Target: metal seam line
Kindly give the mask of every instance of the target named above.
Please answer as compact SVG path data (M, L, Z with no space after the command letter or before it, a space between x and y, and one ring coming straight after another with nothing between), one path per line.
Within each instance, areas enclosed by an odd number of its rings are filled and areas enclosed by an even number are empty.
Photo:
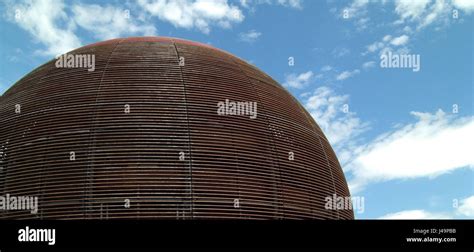
M88 156L89 160L86 171L86 175L85 180L86 180L84 193L87 195L84 198L84 203L87 202L86 207L84 213L86 217L91 214L90 212L91 204L92 204L91 200L92 195L89 195L89 190L93 190L88 187L92 187L90 184L89 177L92 170L94 159L93 157L95 150L93 150L95 147L96 136L97 128L96 129L97 123L98 99L99 99L100 91L105 74L107 70L108 65L113 54L118 45L125 39L121 39L116 43L114 47L111 51L108 57L102 73L100 81L98 85L95 101L94 108L94 113L92 119L92 127L89 133L89 139Z
M191 218L194 218L194 199L193 178L193 173L192 162L193 158L192 157L191 136L189 120L188 107L187 93L186 86L182 69L182 66L179 64L180 60L180 55L175 43L175 42L172 38L172 44L176 52L177 58L178 66L180 70L181 77L181 81L183 86L184 100L185 100L184 104L185 104L186 117L188 136L188 142L189 156L190 178L190 193L191 199L190 197L191 213Z
M279 214L280 215L284 216L284 213L280 213L280 209L279 211L280 205L278 204L283 204L283 198L279 198L283 195L280 186L281 188L281 173L280 164L276 158L276 168L278 171L278 179L275 179L274 183L278 183L277 188L276 190L278 194L276 198L277 200L276 208L277 213L276 213L279 218ZM238 62L236 62L232 57L231 60L238 68L241 72L246 78L248 82L250 87L253 89L256 94L259 104L263 104L260 96L254 84L251 80L250 78L241 67ZM273 157L277 156L275 143L276 139L274 139L274 135L273 132L270 127L270 122L268 118L268 116L265 116L267 127L267 129L270 134L270 139L269 139L272 145L272 153Z
M337 192L336 188L333 174L331 166L329 162L329 159L327 155L321 140L319 135L317 136L322 149L325 156L330 173L331 177L332 184L333 184L334 192L337 196ZM340 219L339 211L340 210L336 208L336 212L337 212L338 219Z

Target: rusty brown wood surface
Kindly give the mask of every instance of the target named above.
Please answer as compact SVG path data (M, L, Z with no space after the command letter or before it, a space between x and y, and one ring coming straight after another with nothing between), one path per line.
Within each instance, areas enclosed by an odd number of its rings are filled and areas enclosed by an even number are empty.
M353 219L353 210L329 210L324 208L325 198L333 195L350 196L346 181L335 154L323 133L305 109L278 83L257 68L230 54L203 44L177 39L158 37L144 37L110 40L76 49L71 54L95 54L95 71L91 72L83 68L56 68L54 59L36 69L20 80L3 95L0 102L0 195L37 196L39 200L38 213L33 215L28 211L0 211L0 218L15 219L130 219L157 218L182 219ZM227 100L258 103L257 118L252 119L247 116L217 115L217 103ZM123 112L125 104L130 105L130 113ZM21 105L21 112L14 111L17 104ZM70 160L70 152L75 152L75 160ZM294 160L289 160L289 152L294 152ZM180 160L180 152L184 153L184 160ZM180 56L184 61L184 65L179 64ZM131 205L125 208L126 199Z

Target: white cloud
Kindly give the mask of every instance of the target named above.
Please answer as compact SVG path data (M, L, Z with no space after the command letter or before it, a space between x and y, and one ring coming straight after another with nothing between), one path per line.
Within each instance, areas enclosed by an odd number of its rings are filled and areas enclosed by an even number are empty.
M366 10L365 8L369 2L368 0L354 0L351 4L343 9L344 10L346 10L349 17L350 18L359 17L365 14Z
M415 123L400 124L395 128L379 135L373 140L366 144L359 144L363 140L359 135L369 129L369 124L360 120L351 110L343 111L344 106L348 105L348 95L336 95L329 87L320 87L311 94L307 94L303 97L305 106L326 135L337 154L339 160L345 171L350 174L349 187L353 193L363 190L367 184L399 179L407 179L427 177L432 178L465 167L474 167L474 157L471 152L474 147L474 117L458 117L446 114L440 110L434 114L429 113L411 112L417 119ZM458 212L469 213L473 207L473 199L464 201Z
M324 65L321 69L321 71L325 72L329 71L333 69L331 66L327 65L325 67Z
M36 51L42 55L53 56L64 53L81 46L81 42L76 33L78 27L93 34L97 39L107 39L129 35L156 35L157 31L150 18L156 15L159 19L167 21L178 27L189 28L196 28L203 32L208 33L213 25L225 28L229 28L232 24L242 22L244 18L242 11L236 6L228 4L226 0L178 0L174 1L160 0L140 0L136 3L128 3L126 6L135 11L130 12L131 19L126 17L125 10L118 6L113 5L79 4L66 5L62 0L24 0L18 2L6 1L6 15L9 21L16 23L30 34L37 43L41 43L46 48ZM138 13L136 17L132 15Z
M297 9L302 9L302 0L277 0L277 3L281 5Z
M387 214L379 218L380 219L451 219L451 217L449 214L439 213L433 213L423 210L418 209L416 210L408 210L392 213Z
M472 117L455 118L439 110L435 114L416 112L411 112L419 121L412 123L381 135L373 141L365 146L360 146L356 153L346 165L347 169L351 171L353 177L349 182L350 187L354 192L362 189L368 183L398 179L405 179L425 177L435 177L463 167L474 167L474 157L472 153L474 146L474 121Z
M470 218L474 218L474 195L467 198L461 200L460 203L459 207L456 210L456 214L458 215L465 216Z
M245 8L255 8L255 5L266 4L270 5L274 4L295 9L301 9L303 8L302 4L303 0L240 0L240 5Z
M384 43L380 42L374 42L374 43L367 46L368 53L369 52L374 52L384 47L385 45Z
M312 94L308 94L303 97L305 106L328 138L336 152L339 160L345 171L350 175L349 184L352 194L363 190L367 184L399 179L431 178L454 171L454 170L467 167L474 168L474 157L472 153L474 146L474 117L457 117L453 115L449 115L440 110L433 114L429 113L410 112L417 119L414 123L400 124L395 128L387 131L365 144L360 144L363 139L359 135L369 129L369 124L360 120L349 108L349 113L344 113L343 107L348 104L348 95L336 95L329 87L320 87ZM474 198L462 202L457 214L468 216L474 211Z
M369 69L370 68L375 67L376 63L375 65L375 61L370 61L363 63L362 67L365 69Z
M438 0L428 9L427 13L422 20L416 29L420 29L434 23L438 22L446 24L449 23L452 14L450 12L451 7L447 2Z
M361 122L355 113L351 112L348 104L349 102L349 95L336 95L333 90L325 86L323 86L316 89L311 95L305 96L306 98L304 102L306 108L321 128L331 144L337 151L351 145L349 142L367 129L368 125ZM347 107L347 111L343 110Z
M387 41L391 40L392 36L390 35L385 35L382 40L385 42L389 42Z
M468 13L474 12L474 1L470 0L454 0L453 3L454 7L455 7L464 11Z
M349 19L352 19L356 21L354 23L357 31L362 31L368 28L369 26L370 19L367 15L368 11L367 12L367 7L370 1L368 0L354 0L350 5L346 6L343 8L338 10L334 9L338 18L342 18L344 17L344 13L347 13Z
M72 10L76 23L81 27L93 33L98 38L103 40L120 37L127 34L138 34L148 36L156 35L156 30L153 25L141 24L135 23L133 17L127 18L125 14L125 10L114 6L107 6L103 7L95 4L93 5L73 5Z
M408 42L409 40L409 36L405 34L395 38L391 35L386 35L379 41L377 41L367 46L367 51L361 54L364 55L370 53L379 52L379 54L383 54L389 51L391 51L395 53L408 53L409 49L405 46Z
M431 0L415 0L417 1L409 0L397 0L395 3L395 12L400 16L402 20L400 21L403 21L407 19L411 19L412 20L421 18L421 17L425 12L425 10L430 1Z
M409 36L405 35L401 35L401 36L394 38L390 41L391 44L395 46L399 46L404 45L408 42L409 38Z
M344 56L350 53L350 50L347 48L343 47L340 47L333 49L332 54L335 58L339 58Z
M307 71L307 72L299 74L300 75L292 74L286 76L286 80L284 84L284 86L288 87L297 88L297 89L302 88L308 84L312 79L314 75L315 74L311 71Z
M355 20L355 25L358 32L369 27L368 6L370 4L374 4L385 5L390 4L398 18L393 24L398 25L404 25L404 31L413 30L408 26L412 26L418 30L436 23L436 30L453 22L452 15L452 11L454 8L469 14L474 13L474 1L470 0L454 0L450 1L442 0L404 0L388 1L384 0L380 1L360 0L353 0L350 4L342 9L332 8L330 12L336 12L337 18L342 18L342 14L345 9L348 12L349 18ZM386 9L383 5L378 8Z
M80 46L81 44L80 40L74 33L75 24L68 17L65 11L65 6L64 2L60 0L56 1L52 0L34 1L30 0L28 1L18 2L14 4L7 2L7 10L6 12L9 20L18 24L21 28L25 30L33 37L35 41L43 44L47 49L36 51L41 54L51 56L61 54L67 52ZM14 16L18 14L18 19Z
M7 57L8 61L13 62L20 62L23 58L24 60L25 55L22 49L18 48L16 48L13 54L11 54Z
M244 16L241 10L237 6L228 4L227 0L217 0L213 1L205 0L197 0L193 1L189 0L172 1L162 0L139 0L138 3L142 8L150 14L157 17L162 20L169 22L175 26L189 29L196 28L205 33L209 33L212 25L216 24L221 27L228 28L234 23L239 23L244 20Z
M360 31L365 30L367 27L368 29L370 18L368 17L364 17L360 18L355 22L357 30Z
M256 41L262 34L262 33L255 30L251 30L245 33L241 33L239 34L239 38L240 40L245 42L252 43Z
M252 0L240 0L240 4L245 8L248 8L251 1Z
M414 26L419 30L433 24L438 25L437 29L441 26L447 26L452 20L452 9L457 8L469 14L474 10L474 4L470 1L466 1L462 0L458 1L454 1L434 0L436 1L426 0L413 1L407 0L398 0L395 4L395 12L399 15L399 19L394 24L403 24L407 23Z
M345 71L336 76L336 80L341 81L346 79L352 77L357 74L361 72L357 69L356 69L352 71Z
M431 212L423 209L407 210L391 213L385 215L380 217L379 219L452 219L461 217L462 218L474 218L474 195L469 197L465 198L460 201L460 205L457 208L450 212Z

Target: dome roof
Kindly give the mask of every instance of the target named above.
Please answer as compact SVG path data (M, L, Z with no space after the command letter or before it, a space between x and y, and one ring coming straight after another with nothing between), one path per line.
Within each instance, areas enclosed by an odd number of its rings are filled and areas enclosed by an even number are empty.
M250 64L228 53L204 44L174 38L154 37L136 37L109 40L82 47L39 67L21 79L2 96L0 103L0 195L38 196L38 212L33 214L29 211L2 211L0 218L87 219L147 218L196 219L202 218L259 219L353 219L353 210L325 209L325 197L350 196L346 181L335 154L323 133L307 111L285 89L269 76Z

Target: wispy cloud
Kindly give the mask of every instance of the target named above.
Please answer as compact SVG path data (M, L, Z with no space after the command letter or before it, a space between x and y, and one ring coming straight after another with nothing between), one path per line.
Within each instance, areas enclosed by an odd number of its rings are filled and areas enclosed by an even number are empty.
M347 14L348 18L361 17L365 15L367 11L365 7L369 4L369 0L355 0L348 6L344 7L342 11L345 11ZM342 16L343 13L338 13L338 15Z
M333 69L332 66L326 65L327 66L323 66L321 69L322 73L323 72L331 71Z
M360 70L356 69L352 71L344 71L338 75L336 76L336 80L341 81L349 78L354 76L355 75L360 73Z
M240 3L242 7L247 8L255 8L256 5L265 4L274 4L283 6L295 9L303 9L302 0L240 0Z
M370 53L380 52L379 53L379 54L383 54L389 51L400 53L406 53L410 50L405 46L408 42L410 37L404 34L399 36L394 38L394 37L390 35L386 35L379 41L377 41L367 46L367 51L362 54L364 55Z
M333 48L332 55L336 58L340 58L349 54L350 52L351 51L347 48L343 47L338 47L334 49Z
M43 44L46 47L37 51L37 53L50 56L64 53L80 46L81 42L74 32L75 24L68 16L65 10L66 6L62 0L45 0L41 1L32 1L14 2L6 1L6 12L8 20L17 24L31 35L35 41Z
M94 34L94 36L100 39L108 39L130 34L147 35L155 35L156 31L155 26L143 23L137 23L136 19L131 18L127 18L124 9L108 5L104 7L97 5L76 4L68 7L62 0L39 0L35 1L7 2L7 15L9 20L17 24L31 35L35 41L41 43L46 48L36 51L42 55L51 56L65 53L82 45L81 41L77 34L77 28L80 27L85 30Z
M304 102L305 106L321 128L332 145L339 151L342 147L351 145L350 141L368 129L368 123L362 123L355 113L350 111L348 106L349 100L349 95L337 95L331 88L324 86L318 88L311 94L306 96Z
M431 1L432 0L419 0L415 1L405 0L398 0L396 1L395 2L395 11L400 17L402 22L406 20L411 20L420 19L425 12L427 7Z
M243 12L236 6L229 3L225 0L208 1L204 0L161 1L141 0L129 6L136 11L127 13L123 6L113 5L84 4L80 3L68 6L61 0L45 0L31 1L25 0L20 2L6 1L6 13L8 20L17 24L31 35L35 41L44 44L45 48L37 51L43 55L51 56L61 54L81 46L81 41L77 34L77 28L81 28L86 31L92 33L97 39L107 39L129 35L157 35L157 30L151 18L156 17L161 20L172 24L177 27L190 29L195 28L204 33L209 33L213 25L228 29L232 24L241 23L244 19ZM138 18L132 14L144 11Z
M461 200L459 205L457 209L456 210L455 214L464 216L472 218L474 218L474 195L467 198Z
M376 64L375 61L366 61L368 62L364 62L362 66L362 68L367 69L374 67L375 67Z
M444 213L433 213L425 210L419 209L415 209L417 210L406 210L387 214L379 218L380 219L451 219L451 215Z
M198 0L193 1L189 0L175 1L139 0L138 5L142 7L148 14L159 18L159 19L170 23L177 27L185 28L189 29L196 28L205 33L209 33L213 24L221 27L228 28L233 24L242 22L244 19L244 14L238 6L229 4L226 0L218 0L214 1Z
M382 54L389 51L400 54L404 54L409 53L409 45L410 37L417 37L417 32L428 27L432 27L436 30L442 29L457 21L453 16L453 9L459 11L460 22L462 22L464 14L469 15L474 13L474 1L466 0L455 0L451 1L439 0L418 0L414 1L410 0L382 1L358 0L354 0L342 8L334 7L332 11L338 19L343 19L343 13L347 13L348 17L344 22L353 22L356 31L362 31L369 27L386 28L393 29L396 34L403 34L391 40L377 41L367 46L367 51L363 52L362 55L375 52ZM383 9L392 9L392 12L396 14L395 19L389 20L380 23L376 25L370 26L369 5L380 5L376 8Z
M63 0L41 0L35 1L23 0L18 2L10 1L5 2L8 20L18 25L32 36L35 41L45 46L37 52L43 55L52 56L64 53L81 46L81 39L77 34L79 28L88 32L98 39L107 39L131 35L158 35L155 19L170 23L178 28L195 29L206 34L210 33L213 27L218 27L226 29L242 22L246 18L241 7L250 5L247 1L241 1L241 6L231 3L226 0L182 0L178 1L158 0L139 0L134 3L128 3L124 5L112 4L85 4L80 2L76 4L66 5ZM274 1L258 1L257 4L264 3L273 4L298 9L302 9L302 2L298 0L276 0ZM256 41L263 33L252 30L241 34L242 41L251 42Z
M453 3L454 7L462 10L468 13L470 13L474 12L474 1L466 0L454 0Z
M409 25L415 27L417 31L426 27L434 25L440 27L449 25L452 21L452 10L456 9L459 11L469 14L474 11L474 2L467 0L458 0L450 1L438 0L434 1L428 0L420 0L416 1L404 0L397 0L395 3L395 12L400 18L393 23L397 25Z
M367 12L367 7L369 3L369 0L353 0L350 5L345 6L341 9L334 8L332 12L335 12L337 18L342 19L346 14L347 16L346 21L350 20L354 20L355 27L357 31L363 31L369 27L370 19L367 15L368 11Z
M396 25L407 25L415 27L418 30L435 24L440 25L446 25L452 22L452 10L455 9L470 14L474 12L474 2L469 0L455 0L451 1L437 0L418 0L414 1L410 0L382 1L353 0L350 4L341 9L335 9L335 12L338 18L341 18L344 10L348 14L349 20L354 20L354 23L358 31L366 29L370 20L368 16L368 6L372 4L375 5L381 5L385 8L393 8L393 11L399 18L392 23Z
M284 6L287 6L298 9L302 9L302 0L277 0L277 3Z
M330 87L318 87L312 94L307 94L303 97L305 106L319 125L335 149L339 160L345 171L350 174L349 186L352 192L356 193L364 189L366 185L391 180L420 178L424 177L431 178L465 167L474 167L474 157L471 152L474 147L474 117L459 117L447 114L440 109L435 113L410 112L417 119L414 123L400 124L396 128L388 130L371 140L361 139L361 134L369 130L369 123L363 121L348 108L349 96L336 94Z
M457 118L440 110L434 114L415 112L410 113L418 119L416 123L407 124L395 130L386 132L364 146L359 146L356 153L345 166L354 176L349 182L351 190L357 191L363 189L366 184L396 179L405 179L425 177L435 177L449 172L459 168L474 166L474 156L472 155L474 134L474 122L473 117L463 117Z
M120 37L125 35L135 34L149 36L156 35L157 33L156 29L153 25L141 23L137 23L136 19L130 16L131 14L122 8L108 5L104 7L93 4L94 5L79 4L72 7L75 22L82 28L94 34L94 36L102 40Z
M433 1L429 0L410 1L404 0L399 0L395 2L395 11L400 18L393 23L399 25L401 24L413 26L418 30L429 26L433 24L446 25L450 23L452 18L452 9L454 8L451 2L440 0ZM469 6L462 6L461 4L460 10L464 11L469 10Z
M390 45L391 44L395 46L399 46L404 45L408 42L409 39L409 36L405 35L401 35L401 36L394 38L390 41Z
M462 199L461 200L458 207L453 209L453 211L447 212L433 212L421 209L409 210L405 210L397 212L389 213L383 216L379 217L379 219L447 219L460 218L458 217L465 218L474 218L474 195L469 197Z
M312 71L308 71L298 75L296 74L290 74L286 76L286 79L284 83L284 86L298 89L305 87L306 85L310 83L314 76L314 74Z
M242 41L250 43L257 41L262 34L262 33L255 30L251 30L249 31L244 33L240 33L239 35L239 39Z

